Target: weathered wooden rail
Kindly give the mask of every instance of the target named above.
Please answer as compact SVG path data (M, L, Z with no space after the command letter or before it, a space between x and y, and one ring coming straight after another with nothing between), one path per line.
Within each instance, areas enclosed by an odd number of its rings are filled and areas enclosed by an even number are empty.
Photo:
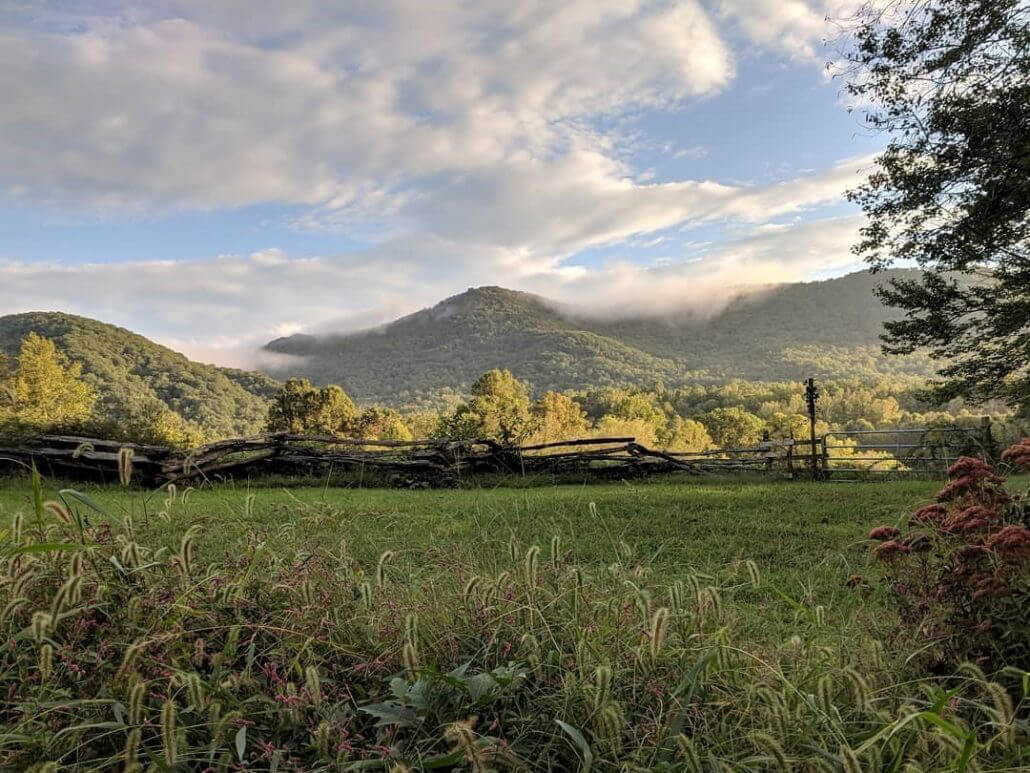
M505 446L490 440L433 440L399 441L278 433L215 442L189 451L174 448L74 436L42 435L0 449L0 469L36 466L42 473L60 477L112 482L120 480L120 465L127 448L131 453L131 478L146 485L276 474L297 476L358 469L376 470L414 482L439 483L456 482L464 476L486 473L559 473L582 472L604 477L632 477L676 470L695 474L726 469L769 468L766 460L740 457L716 458L716 454L670 454L638 444L633 437L589 438L518 447Z
M916 428L832 432L814 439L765 437L753 446L691 452L659 451L637 443L634 437L585 438L524 446L506 446L488 439L468 440L441 439L401 441L280 433L218 441L191 450L66 435L41 435L0 449L0 470L36 466L41 472L57 477L113 482L120 480L120 460L130 450L132 479L144 485L162 485L170 482L240 478L265 475L308 476L359 469L384 473L403 485L449 485L465 477L488 473L527 474L582 474L600 478L622 478L683 471L691 474L753 472L792 478L803 477L830 478L835 473L903 472L929 474L941 473L960 453L990 458L991 431L987 423L980 428Z

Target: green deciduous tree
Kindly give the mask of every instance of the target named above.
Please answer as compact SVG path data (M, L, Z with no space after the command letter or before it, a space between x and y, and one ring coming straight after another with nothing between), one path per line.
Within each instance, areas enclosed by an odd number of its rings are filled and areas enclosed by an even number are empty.
M204 433L196 425L186 421L178 414L170 409L159 399L152 397L146 397L130 405L128 413L111 432L103 434L139 443L180 447L194 447L205 441Z
M663 448L673 451L690 452L698 452L707 450L713 446L712 439L704 425L697 421L676 416L670 421L667 429L662 434L660 438Z
M706 428L716 446L722 448L734 448L750 446L759 440L765 425L761 418L739 407L716 408L701 416L700 421Z
M960 396L977 401L1001 397L1030 413L1030 6L1023 0L925 0L913 3L870 3L854 22L853 45L846 55L850 63L848 89L864 107L868 124L891 138L868 181L848 194L870 217L854 250L876 270L900 261L913 261L925 271L919 278L895 278L879 292L884 301L904 312L903 318L885 323L885 352L906 354L924 346L943 363L932 394L940 401Z
M6 377L1 400L7 405L0 416L8 428L31 431L47 431L80 428L90 418L96 396L92 388L81 379L81 367L76 363L69 363L51 340L30 333L22 341L16 369Z
M378 405L373 405L364 409L354 422L353 432L357 437L370 439L387 440L412 440L412 433L399 412L391 408Z
M268 412L267 429L272 432L346 434L351 432L356 413L355 405L341 387L334 385L320 388L312 385L307 379L288 379L274 398Z
M482 375L473 385L471 399L456 410L454 414L441 422L440 434L457 438L470 438L477 437L490 439L506 444L520 444L533 430L533 418L530 407L529 390L526 384L516 379L510 371L494 369Z
M533 404L532 413L535 424L534 439L540 442L550 442L585 437L589 428L586 415L578 403L569 396L559 392L547 391Z

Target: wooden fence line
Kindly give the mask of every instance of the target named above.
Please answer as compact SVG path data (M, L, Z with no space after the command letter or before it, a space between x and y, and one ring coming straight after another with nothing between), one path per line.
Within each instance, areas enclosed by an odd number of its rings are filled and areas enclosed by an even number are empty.
M256 474L306 475L330 466L336 470L367 468L414 479L446 482L481 473L555 473L578 472L614 477L678 471L695 474L749 470L782 474L789 478L810 475L823 478L847 469L881 472L900 463L910 469L941 470L957 458L954 448L936 440L922 444L900 441L904 436L920 433L931 439L935 433L961 433L984 446L983 458L989 458L990 426L985 423L986 431L960 428L914 428L868 431L836 431L814 438L773 439L767 433L757 445L692 452L666 452L644 447L632 437L582 438L522 446L506 446L490 439L459 440L443 439L401 441L285 433L275 433L216 441L188 451L169 447L66 435L40 435L11 447L0 447L0 466L36 466L43 471L63 477L117 481L120 449L132 449L134 477L144 484L160 485L172 482ZM832 441L851 436L863 437L874 434L896 440L881 445L864 441L850 445ZM895 452L886 460L874 453L830 454L844 448L862 452Z

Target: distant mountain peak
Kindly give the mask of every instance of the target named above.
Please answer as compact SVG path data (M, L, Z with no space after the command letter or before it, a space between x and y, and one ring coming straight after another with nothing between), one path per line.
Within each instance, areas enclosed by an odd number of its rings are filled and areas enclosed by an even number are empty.
M278 339L267 346L274 351L304 357L273 372L277 376L302 375L317 383L339 383L358 400L403 404L433 401L440 392L465 390L479 374L494 367L507 367L539 391L547 389L585 389L608 385L648 385L659 379L668 385L746 379L767 381L800 379L809 375L874 378L899 372L930 373L928 364L918 358L884 358L880 353L878 336L889 313L871 291L887 277L860 272L829 280L772 285L734 301L716 315L702 319L688 307L659 317L604 318L528 293L491 285L471 287L434 305L370 330L314 336L301 335Z

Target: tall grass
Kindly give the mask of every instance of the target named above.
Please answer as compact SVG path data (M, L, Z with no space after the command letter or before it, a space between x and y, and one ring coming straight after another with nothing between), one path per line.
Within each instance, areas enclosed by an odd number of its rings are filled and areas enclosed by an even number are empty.
M562 541L542 534L539 545L495 535L508 548L477 557L476 545L441 561L440 571L415 578L400 560L404 544L363 565L349 554L346 541L297 553L258 544L209 564L197 563L204 534L189 528L175 549L149 546L133 520L119 520L85 495L65 490L60 500L45 503L37 477L31 518L5 534L0 551L0 695L0 768L15 770L363 770L452 769L764 771L1017 770L1030 766L1027 714L1030 674L1006 672L988 676L972 665L945 676L920 676L905 669L906 653L891 653L878 640L843 641L819 611L800 606L794 635L779 643L757 645L742 638L738 624L765 581L761 565L741 560L707 574L685 568L673 583L657 581L648 561L624 544L611 564L580 564ZM184 517L182 498L173 491L162 512L166 518Z

